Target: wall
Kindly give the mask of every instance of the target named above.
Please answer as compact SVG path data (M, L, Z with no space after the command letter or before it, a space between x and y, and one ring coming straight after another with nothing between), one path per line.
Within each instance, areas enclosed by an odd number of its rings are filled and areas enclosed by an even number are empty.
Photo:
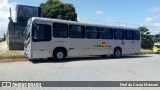
M9 50L23 50L24 48L24 42L25 32L24 34L25 30L26 25L27 27L27 22L29 18L34 17L41 17L43 16L43 12L42 12L41 8L37 7L22 5L17 5L16 8L16 22L13 22L12 18L8 18L10 19L9 25L8 23L7 39L8 47L9 45Z
M26 22L27 24L28 19L32 17L42 17L43 15L42 9L40 7L36 7L23 5L17 5L16 8L16 22L23 22L21 23Z
M24 31L27 24L25 23L19 23L9 22L7 36L7 41L9 48L9 50L23 50L24 48L24 38L25 36Z

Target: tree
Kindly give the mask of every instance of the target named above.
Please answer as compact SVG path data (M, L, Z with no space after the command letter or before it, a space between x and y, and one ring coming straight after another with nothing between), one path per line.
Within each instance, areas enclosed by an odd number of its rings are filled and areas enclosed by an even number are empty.
M43 9L44 13L44 17L49 18L59 19L66 20L77 21L77 14L75 9L73 5L71 4L64 3L58 0L49 0L45 3L40 4L40 7Z
M153 45L154 41L150 34L152 33L150 33L148 28L144 26L140 26L142 27L139 27L141 33L141 37L142 41L141 44L142 48L147 49L151 49Z

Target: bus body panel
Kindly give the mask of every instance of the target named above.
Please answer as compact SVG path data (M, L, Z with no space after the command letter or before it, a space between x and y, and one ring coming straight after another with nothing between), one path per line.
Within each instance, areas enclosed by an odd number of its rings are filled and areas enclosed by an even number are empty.
M68 56L84 56L85 54L85 39L78 39L70 38L68 42L69 42L67 46L68 46Z
M96 43L97 45L102 43L98 40L96 39L86 39L85 50L86 53L84 54L89 55L97 55L95 54L100 55L101 51L101 47L95 47ZM88 52L88 53L87 54L87 52Z
M26 45L24 49L24 53L29 59L33 59L32 58L31 54L32 56L31 48L31 43L29 44L27 46Z
M122 54L127 54L132 53L133 49L133 44L131 42L133 41L129 40L123 40L121 43L122 47L122 51L123 49ZM128 46L129 45L131 46Z
M139 40L140 41L132 40L124 40L124 44L122 45L123 47L123 54L132 54L140 52L141 45L141 41Z
M135 40L133 44L133 53L139 53L141 48L141 41L139 40Z
M153 46L153 52L158 53L160 53L160 34L156 34L155 37L155 42Z
M32 58L48 58L52 57L52 52L53 48L52 45L52 41L46 42L48 41L44 42L32 42Z
M102 55L112 55L113 53L113 51L115 47L113 46L113 42L114 40L113 39L109 40L106 40L102 39L101 42L102 46L104 43L104 46L100 49L102 49ZM102 44L102 43L103 43L103 44Z
M141 41L139 40L129 40L121 39L123 40L107 39L89 39L85 37L86 38L70 38L69 36L66 38L58 38L53 36L53 23L61 23L72 24L88 26L99 26L100 28L100 25L89 24L85 24L77 22L66 21L62 20L51 19L41 18L33 17L35 18L31 18L32 22L33 25L35 23L49 25L51 26L51 40L49 41L40 41L36 42L32 40L32 29L30 29L30 34L31 32L30 39L30 44L28 44L25 48L25 52L30 59L50 58L53 57L53 52L56 48L61 47L65 48L67 51L67 56L79 56L96 55L111 55L114 53L114 49L118 47L119 48L122 50L122 54L130 54L140 52ZM108 26L104 26L102 27L106 27ZM125 28L121 28L124 29L125 31ZM112 28L114 28L113 26ZM116 28L118 28L117 26Z
M29 19L27 25L26 29L25 30L25 35L24 48L24 54L30 59L32 59L32 53L31 51L32 47L31 49L32 45L31 40L32 34L31 30L32 32L32 19Z
M153 52L158 53L160 53L160 43L155 43L153 46Z

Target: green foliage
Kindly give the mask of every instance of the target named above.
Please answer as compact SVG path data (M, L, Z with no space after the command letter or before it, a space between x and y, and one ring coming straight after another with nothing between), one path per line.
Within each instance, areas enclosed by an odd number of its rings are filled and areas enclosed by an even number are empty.
M77 21L77 14L75 9L73 5L71 4L64 3L58 0L49 0L45 3L40 4L40 6L44 11L44 17L49 18L59 19L66 20Z
M17 59L22 58L26 58L26 56L22 55L0 55L0 60L9 59Z
M144 26L140 27L139 27L141 34L141 40L142 38L141 47L144 49L151 49L153 45L154 41L154 40L151 36L148 28Z

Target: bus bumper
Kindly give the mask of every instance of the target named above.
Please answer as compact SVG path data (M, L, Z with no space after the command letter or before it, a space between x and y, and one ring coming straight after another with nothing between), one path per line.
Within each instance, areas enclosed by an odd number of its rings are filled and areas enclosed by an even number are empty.
M160 49L153 49L153 52L158 53L160 53Z

